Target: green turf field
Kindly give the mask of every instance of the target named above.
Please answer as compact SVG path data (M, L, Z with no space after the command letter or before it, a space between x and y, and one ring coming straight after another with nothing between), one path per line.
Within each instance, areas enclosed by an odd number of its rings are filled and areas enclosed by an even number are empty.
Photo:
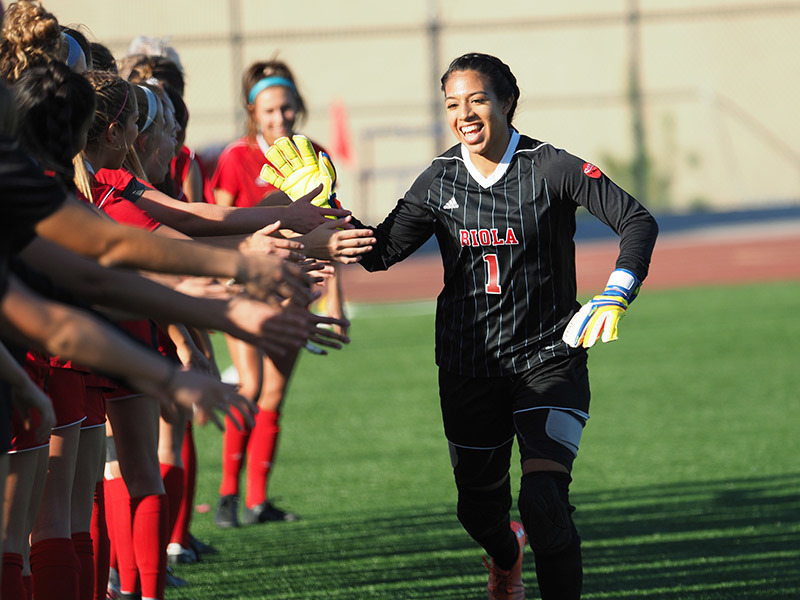
M573 490L576 520L584 540L585 599L800 599L800 437L797 433L800 341L800 282L756 286L644 292L621 325L620 341L591 349L592 413L575 468ZM440 423L433 351L433 303L354 307L351 346L325 358L304 353L291 386L283 420L282 444L269 493L278 506L300 513L302 521L220 531L211 522L219 479L221 435L210 427L197 430L200 470L196 504L211 503L212 513L195 515L193 533L221 550L201 564L180 567L175 572L189 581L191 588L168 590L167 599L407 599L476 600L485 598L485 574L480 551L463 532L454 515L455 491ZM528 598L537 598L532 556L525 557ZM221 367L227 365L222 343L219 347Z

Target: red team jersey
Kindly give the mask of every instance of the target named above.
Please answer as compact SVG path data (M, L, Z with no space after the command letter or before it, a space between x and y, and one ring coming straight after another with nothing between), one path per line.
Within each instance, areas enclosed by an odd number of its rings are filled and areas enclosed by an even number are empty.
M159 227L161 223L154 219L145 211L136 206L135 201L141 194L141 186L150 187L136 179L132 174L124 169L112 170L102 169L97 172L96 181L92 188L93 196L93 203L115 221L124 224L133 226L152 231Z

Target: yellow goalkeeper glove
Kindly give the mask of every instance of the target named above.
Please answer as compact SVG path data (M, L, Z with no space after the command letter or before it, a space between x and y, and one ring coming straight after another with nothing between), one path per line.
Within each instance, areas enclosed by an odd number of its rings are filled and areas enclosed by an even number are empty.
M638 279L629 271L625 269L616 269L611 275L604 291L582 306L569 322L562 337L563 341L573 348L580 346L590 348L600 338L604 343L618 339L618 325L629 305L638 294L640 287Z
M321 152L317 155L309 139L301 135L296 135L291 139L287 137L280 138L264 153L268 161L263 167L260 174L261 178L296 200L315 189L321 183L324 189L310 202L317 206L337 208L341 207L336 198L335 191L336 172L327 153Z

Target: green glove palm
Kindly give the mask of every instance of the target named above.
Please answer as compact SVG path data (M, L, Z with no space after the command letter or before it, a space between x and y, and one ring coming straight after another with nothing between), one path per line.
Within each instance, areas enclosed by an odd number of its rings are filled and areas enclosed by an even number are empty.
M309 139L301 135L296 135L291 139L287 137L280 138L264 153L268 161L261 170L260 177L296 200L314 190L321 183L324 189L310 202L317 206L340 208L335 193L336 172L327 153L321 152L317 155Z

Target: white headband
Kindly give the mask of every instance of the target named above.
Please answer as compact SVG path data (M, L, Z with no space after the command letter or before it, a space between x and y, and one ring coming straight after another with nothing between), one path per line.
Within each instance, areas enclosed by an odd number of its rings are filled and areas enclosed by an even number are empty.
M145 93L147 99L148 107L147 117L145 123L139 133L143 133L152 123L156 117L158 105L156 97L152 90L145 86L139 85L139 86Z

